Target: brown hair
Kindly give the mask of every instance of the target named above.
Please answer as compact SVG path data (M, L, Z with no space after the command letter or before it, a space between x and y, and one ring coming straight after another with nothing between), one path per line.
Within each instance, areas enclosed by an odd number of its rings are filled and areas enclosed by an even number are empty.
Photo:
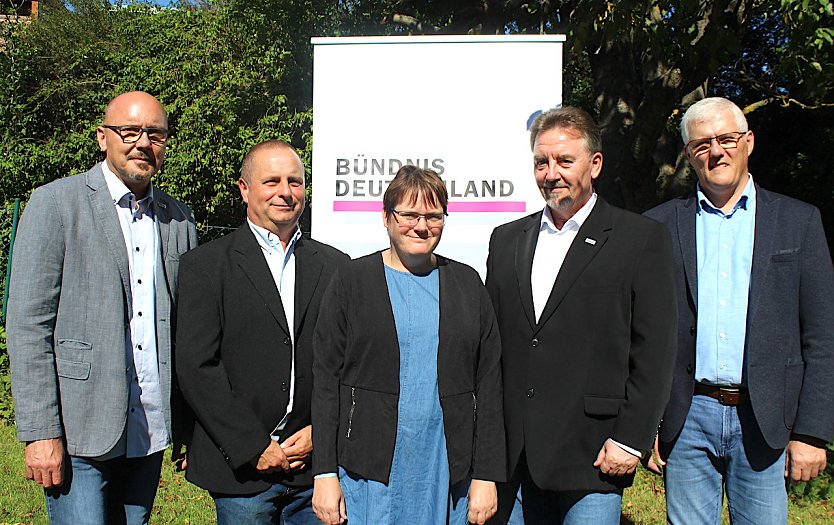
M602 151L602 143L600 130L590 115L582 109L568 106L547 110L536 117L530 128L530 147L534 148L536 139L539 133L555 128L576 130L581 134L588 150L592 154Z
M413 165L405 165L400 168L386 190L383 197L383 205L386 216L390 216L392 210L400 203L410 199L410 203L414 204L421 195L430 206L438 206L442 208L444 214L447 213L448 195L445 184L435 170L421 168Z

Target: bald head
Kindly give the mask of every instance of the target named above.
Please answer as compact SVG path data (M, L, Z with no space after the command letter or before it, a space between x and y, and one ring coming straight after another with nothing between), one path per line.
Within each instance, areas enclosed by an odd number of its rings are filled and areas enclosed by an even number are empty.
M103 123L107 125L120 125L120 122L114 122L126 114L134 113L155 114L161 117L166 129L168 125L167 119L167 115L161 103L154 97L146 92L138 91L133 91L116 96L108 103L104 115Z
M260 156L266 153L280 152L295 158L303 175L304 167L294 147L285 142L277 139L263 142L256 145L251 148L244 158L241 168L240 175L246 182L251 182L254 169L256 164L255 160Z

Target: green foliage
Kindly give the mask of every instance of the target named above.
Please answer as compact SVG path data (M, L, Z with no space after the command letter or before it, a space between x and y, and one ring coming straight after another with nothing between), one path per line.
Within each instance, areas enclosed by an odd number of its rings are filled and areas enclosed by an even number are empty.
M251 8L245 17L233 4L201 8L184 5L176 9L162 9L142 4L112 5L105 0L75 0L70 11L61 4L45 6L38 22L17 31L0 57L0 68L10 73L0 80L0 97L10 102L0 109L0 196L25 196L33 187L69 174L84 171L100 158L94 135L106 103L115 95L132 90L145 90L160 98L168 111L172 136L166 155L166 165L155 181L164 189L193 206L199 222L236 225L243 217L236 187L237 174L243 155L254 143L276 137L294 144L309 160L311 113L309 101L291 75L304 71L309 58L292 54L304 52L289 22L279 26L265 4L261 13Z
M11 384L9 362L9 357L7 352L5 327L0 326L0 424L7 424L12 422L14 418L14 408L11 391Z

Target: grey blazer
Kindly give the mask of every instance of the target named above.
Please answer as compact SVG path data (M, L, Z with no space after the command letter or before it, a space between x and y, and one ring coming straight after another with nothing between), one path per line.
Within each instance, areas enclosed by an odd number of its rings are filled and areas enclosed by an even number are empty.
M109 452L120 438L126 419L129 389L125 355L125 332L131 317L131 291L127 253L116 210L106 184L100 163L88 172L55 181L33 191L20 222L14 249L7 322L7 332L18 439L24 442L65 436L68 454L93 457ZM156 327L159 370L169 436L175 439L171 413L172 341L179 257L197 243L193 214L188 207L154 187L153 211L158 228L161 250L156 272Z
M745 372L753 413L767 444L774 449L784 448L792 436L799 435L814 438L822 442L830 442L834 428L834 323L834 272L818 209L806 203L764 189L756 185L755 234L747 320L747 346L745 358ZM660 428L660 442L668 451L681 431L693 397L695 366L695 337L697 333L697 293L696 204L694 196L670 201L646 212L647 216L664 223L672 235L676 285L678 292L678 345L671 397Z

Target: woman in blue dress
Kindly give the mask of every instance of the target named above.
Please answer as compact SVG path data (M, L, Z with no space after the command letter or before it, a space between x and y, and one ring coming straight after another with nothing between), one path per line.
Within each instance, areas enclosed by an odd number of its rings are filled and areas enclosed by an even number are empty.
M445 185L435 171L405 165L391 182L383 197L383 222L390 239L390 248L352 261L338 270L324 295L314 338L313 434L314 510L324 524L448 524L485 523L497 510L496 482L507 480L501 389L500 344L492 305L477 273L472 268L433 253L444 229L448 200Z

